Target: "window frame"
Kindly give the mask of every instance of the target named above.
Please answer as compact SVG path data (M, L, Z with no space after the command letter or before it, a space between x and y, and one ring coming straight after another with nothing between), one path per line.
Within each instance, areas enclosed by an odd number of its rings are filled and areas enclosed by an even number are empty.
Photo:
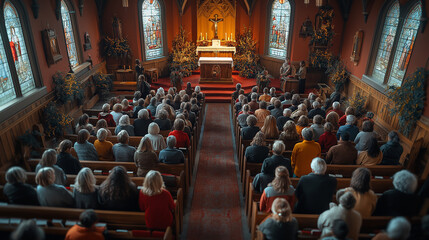
M70 20L71 21L72 29L74 36L77 57L78 61L78 65L76 67L72 67L72 71L76 72L84 62L83 55L82 46L80 37L79 33L80 33L77 22L76 15L76 11L72 1L68 0L61 0L59 1L64 1L68 8ZM69 64L70 67L71 65L70 60L70 56L69 56L66 42L64 25L63 23L61 9L60 12L60 18L62 31L62 35L64 39L64 43L66 46L66 50L67 60Z
M375 34L373 38L370 50L370 56L368 60L366 69L362 79L367 81L370 85L382 92L385 92L388 85L393 64L397 50L398 45L403 28L405 22L410 12L417 4L422 4L422 8L422 12L426 10L423 9L423 5L420 0L412 0L406 3L401 5L401 2L398 0L391 0L385 2L380 10L382 14L379 14L377 25L375 30ZM384 27L386 17L390 8L395 2L399 2L399 19L393 44L386 71L386 74L385 74L381 84L373 75L377 56L379 47L381 43L382 32ZM414 43L419 35L421 25L420 24L414 41ZM402 80L401 85L407 74L408 65L406 71L405 69L405 74ZM413 47L410 54L412 56L414 49Z
M13 84L16 96L4 105L0 107L0 122L4 121L12 115L20 111L47 93L46 87L44 87L37 55L36 48L29 18L30 16L22 2L17 0L0 0L1 7L0 16L1 21L0 26L0 32L2 40L1 44L4 46L9 69L12 77L12 84ZM22 31L33 76L35 87L34 89L24 95L22 94L15 64L9 64L13 62L13 58L9 44L9 39L5 25L4 6L7 1L11 3L17 12L21 25Z
M138 5L137 12L138 10L139 27L141 43L141 47L142 59L143 62L156 60L164 58L168 56L168 48L167 41L166 26L165 5L164 1L162 0L157 0L159 3L161 12L162 28L162 40L163 48L162 55L158 57L149 59L146 58L145 39L144 34L142 14L142 6L144 1L150 1L148 0L140 0L138 1Z
M269 54L269 48L270 48L269 44L270 30L271 26L272 10L273 4L275 0L269 0L267 4L267 13L265 35L264 53L267 57L277 59L284 60L286 57L290 59L291 54L292 42L293 30L294 26L295 6L295 1L293 0L284 0L289 2L291 11L290 14L288 40L285 58L282 58L274 56Z

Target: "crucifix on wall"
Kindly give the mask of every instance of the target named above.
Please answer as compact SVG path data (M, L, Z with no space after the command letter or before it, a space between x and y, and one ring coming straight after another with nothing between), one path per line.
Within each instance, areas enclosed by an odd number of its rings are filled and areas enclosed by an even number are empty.
M214 39L218 39L218 23L224 20L222 19L224 18L218 18L218 14L216 14L215 13L214 18L211 18L208 20L214 23L215 32L214 37Z

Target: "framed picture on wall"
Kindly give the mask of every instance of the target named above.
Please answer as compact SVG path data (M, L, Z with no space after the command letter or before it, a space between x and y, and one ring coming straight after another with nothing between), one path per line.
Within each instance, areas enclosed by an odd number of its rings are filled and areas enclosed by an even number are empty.
M52 29L46 29L42 31L42 36L45 54L48 65L49 66L50 66L61 60L62 58L59 47L56 34L54 30Z

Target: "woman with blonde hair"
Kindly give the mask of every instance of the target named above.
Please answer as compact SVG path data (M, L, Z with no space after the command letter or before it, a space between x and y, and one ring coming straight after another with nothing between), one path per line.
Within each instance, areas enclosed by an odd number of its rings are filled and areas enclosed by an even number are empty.
M294 141L298 142L300 138L300 136L297 131L296 125L295 125L294 121L290 120L289 120L284 124L283 129L283 131L280 135L279 140L281 140L286 143L286 142L290 141L290 142Z
M36 176L37 192L39 202L41 206L58 207L74 207L74 200L71 193L62 185L55 184L55 170L51 167L43 167L37 172Z
M309 120L307 116L305 115L301 115L303 116L300 116L297 122L296 127L297 132L300 136L300 140L302 140L302 130L307 127L308 127L309 123Z
M258 226L258 230L261 231L264 236L264 239L288 239L292 240L297 239L298 231L298 223L296 219L292 215L292 211L290 205L286 199L280 198L276 198L273 203L271 209L272 213L271 216L264 221Z
M151 230L164 230L168 227L172 225L173 221L173 213L175 206L173 199L170 193L164 187L164 183L161 175L159 171L150 170L146 175L143 185L143 187L139 194L139 206L141 211L145 212L145 220L147 227Z
M121 104L117 103L113 106L112 110L113 110L110 114L112 115L114 122L115 120L116 125L120 124L119 123L119 119L123 116L122 112L123 106Z
M129 136L134 136L134 126L130 124L130 119L128 115L124 115L119 119L119 123L118 125L115 129L115 134L117 135L120 131L125 130L128 132Z
M107 121L105 119L102 119L98 120L94 131L95 131L96 135L98 131L98 130L102 128L106 129L107 131L107 135L108 137L112 136L112 132L107 128L109 127ZM116 123L115 126L116 128Z
M73 196L75 203L75 208L88 209L95 209L99 208L98 199L98 189L96 186L96 180L93 174L92 170L87 167L81 169L77 175L75 180L73 192Z
M152 169L156 166L158 162L158 158L156 154L153 150L151 142L149 138L143 137L140 142L139 146L134 154L134 161L138 169L137 172L137 176L141 177L145 177L148 171Z
M159 134L160 130L160 129L157 123L151 122L153 123L149 124L148 130L148 134L145 135L144 138L148 138L150 141L154 151L157 152L158 152L167 147L166 144L165 140L163 136Z
M176 117L176 115L173 108L169 105L167 104L163 106L163 109L166 110L167 114L168 112L168 118L171 122L175 122L174 121Z
M124 112L128 112L126 113L131 112L132 114L133 110L133 106L130 105L128 99L124 98L121 103L123 109L121 110Z
M293 119L300 118L302 116L306 116L308 115L307 106L304 104L300 104L299 106L298 104L298 109L292 113L291 118Z
M97 135L97 140L95 140L94 145L95 148L98 154L98 160L103 161L114 161L113 152L112 150L113 144L112 142L106 140L108 135L109 131L103 128L98 130Z
M263 163L266 158L268 157L269 149L266 145L265 138L265 136L263 132L259 131L255 136L250 144L251 145L247 147L245 151L245 158L247 162L252 163Z
M333 130L338 130L339 126L339 118L340 118L338 114L339 113L333 112L331 112L327 114L326 119L325 117L326 122L330 122L332 124L333 128Z
M17 166L15 166L8 169L5 175L6 183L3 189L3 193L7 199L9 204L32 205L39 205L37 193L32 185L24 183L27 179L26 171L22 168Z
M270 212L273 203L276 198L283 198L287 200L289 204L293 206L295 201L295 196L294 194L295 190L291 183L289 176L289 172L287 168L283 166L278 166L275 171L275 177L273 181L264 190L262 195L260 199L260 211Z
M49 149L45 151L44 152L40 161L37 165L35 171L36 175L38 173L40 169L47 167L51 167L54 171L54 175L55 179L54 178L54 183L60 185L65 185L67 177L62 168L60 168L57 164L57 155L55 150L53 149Z
M276 118L274 116L270 115L268 116L267 116L264 122L264 124L261 130L265 135L266 138L269 139L278 139L279 135L279 131L277 128Z

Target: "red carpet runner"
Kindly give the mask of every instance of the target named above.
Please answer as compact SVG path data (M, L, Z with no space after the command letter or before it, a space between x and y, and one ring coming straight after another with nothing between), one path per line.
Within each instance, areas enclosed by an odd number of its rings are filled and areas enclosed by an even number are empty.
M223 104L209 103L206 113L206 120L200 153L197 173L189 219L187 235L187 239L193 240L200 239L208 240L215 239L231 239L238 240L242 239L242 222L236 171L234 160L229 111L229 104Z

